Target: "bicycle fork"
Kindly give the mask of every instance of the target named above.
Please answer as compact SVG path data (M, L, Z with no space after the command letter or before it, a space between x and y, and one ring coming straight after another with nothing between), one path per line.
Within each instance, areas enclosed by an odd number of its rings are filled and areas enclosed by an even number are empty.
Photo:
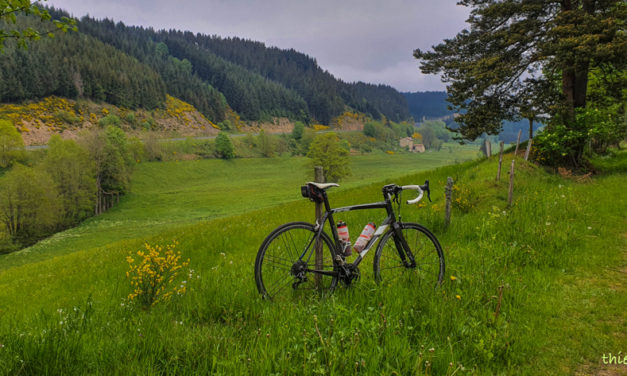
M400 224L397 222L393 222L392 227L394 234L393 239L398 252L399 256L405 267L410 268L416 268L416 263L415 259L405 238L402 233L402 229Z

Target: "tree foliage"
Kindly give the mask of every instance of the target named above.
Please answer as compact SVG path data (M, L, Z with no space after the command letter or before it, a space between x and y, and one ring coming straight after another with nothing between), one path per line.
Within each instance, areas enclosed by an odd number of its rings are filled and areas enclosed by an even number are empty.
M96 101L103 101L128 108L141 108L152 109L164 104L166 96L166 87L160 76L151 69L113 47L84 34L66 33L51 39L45 39L25 50L9 45L0 60L0 102L16 102L54 95L70 98L89 98ZM32 25L37 28L37 21L30 17L20 17L17 22L20 26Z
M262 156L265 157L274 157L276 149L275 144L275 140L263 130L260 130L258 137L258 141Z
M454 115L454 112L448 109L447 102L446 103L447 95L445 91L428 91L424 92L403 93L403 94L407 101L410 114L418 123L424 119L440 118Z
M323 166L325 180L328 182L336 182L351 174L349 163L349 155L350 145L343 145L335 133L331 132L328 133L318 134L310 144L307 157L310 158L313 166Z
M292 135L293 139L299 141L303 136L305 129L304 125L302 122L299 121L295 122L294 127L292 131Z
M413 55L421 61L421 70L425 73L442 74L442 79L447 85L448 99L458 116L455 121L460 125L457 130L464 139L475 139L484 133L495 134L501 129L501 121L507 119L528 118L542 114L559 115L563 125L568 129L576 126L576 109L585 107L587 102L588 77L591 69L624 71L627 60L627 46L624 25L627 9L625 2L614 0L562 0L543 1L521 0L461 0L460 4L471 8L469 23L470 27L426 52L416 50ZM580 151L584 145L579 143L576 147Z
M94 162L90 158L89 153L73 140L62 140L60 136L54 134L48 142L48 149L40 167L49 174L59 195L62 217L60 225L66 227L73 225L93 214L97 191Z
M220 132L216 138L216 152L219 158L226 159L230 159L235 158L234 147L230 139L226 133Z
M52 229L56 227L59 220L60 205L54 183L48 174L42 170L24 166L17 164L0 181L0 221L4 226L6 233L17 243L23 245L30 244L39 238L48 234Z
M120 195L126 193L129 187L130 178L135 162L126 136L122 130L116 127L110 126L103 130L96 130L82 134L82 137L78 140L80 145L88 152L95 168L96 194L95 214L99 214L105 211L111 207Z
M246 120L265 120L275 116L283 116L308 123L313 119L328 124L332 118L343 113L347 105L378 120L383 116L396 121L408 118L407 103L402 95L389 86L358 83L352 84L344 83L319 67L314 59L297 51L266 47L263 43L237 38L224 38L174 30L162 31L129 26L109 20L95 20L86 16L79 21L80 30L136 58L159 73L166 85L169 94L192 104L216 124L223 121L227 103ZM64 14L57 10L51 14Z
M70 30L77 31L76 20L65 16L53 20L49 12L45 9L41 9L38 5L38 1L22 0L0 0L0 53L5 46L6 39L14 39L20 47L26 47L27 41L32 40L38 40L41 36L46 35L50 37L54 36L53 31L58 30L64 32ZM15 26L18 14L31 15L38 20L46 29L38 29L31 27L20 28Z
M11 102L28 100L54 95L72 98L83 97L131 108L139 107L151 109L163 106L166 93L190 103L215 124L224 123L229 106L245 120L260 121L269 120L273 117L286 117L308 124L312 121L328 124L333 118L342 114L348 107L377 119L403 120L409 117L406 99L390 86L342 82L320 67L314 59L297 51L266 47L263 43L237 38L224 38L174 30L155 31L151 28L128 26L108 19L98 20L85 16L77 23L81 33L67 34L35 44L30 50L17 49L14 43L5 49L6 59L0 60L0 102ZM45 30L38 18L32 14L16 17L16 27L22 29ZM68 14L60 10L50 8L42 11L57 19L69 18Z
M19 160L24 157L24 143L20 134L12 123L11 121L0 119L0 168L5 168L10 166L17 160Z

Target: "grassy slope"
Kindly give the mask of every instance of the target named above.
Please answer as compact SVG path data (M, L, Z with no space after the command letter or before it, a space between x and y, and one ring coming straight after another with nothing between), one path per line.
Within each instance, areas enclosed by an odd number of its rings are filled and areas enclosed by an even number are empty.
M127 307L123 300L129 289L124 277L126 254L139 248L143 239L126 240L103 247L62 254L47 261L9 268L0 274L0 294L2 321L0 327L0 369L12 374L21 369L27 373L166 373L193 374L200 369L229 373L267 374L272 372L310 374L319 372L383 374L425 373L425 367L435 374L453 373L459 366L476 373L568 374L595 371L603 353L617 353L627 345L624 335L627 279L625 273L625 200L619 199L627 178L623 175L609 176L584 184L561 180L521 161L518 165L514 208L506 208L507 182L494 183L495 160L448 167L395 180L401 184L432 180L434 204L420 210L404 208L404 219L420 221L433 229L446 249L447 279L442 289L436 291L422 286L376 286L372 281L371 256L362 265L363 278L355 288L338 290L331 298L274 305L259 300L254 286L252 266L257 248L265 234L281 222L312 217L312 205L303 200L281 204L270 210L264 209L162 231L148 240L152 243L176 240L199 277L189 281L190 293L147 312ZM452 176L470 195L468 214L455 210L451 227L444 229L442 217L442 189L446 176ZM330 197L335 205L379 200L381 182L334 192ZM343 215L355 235L366 220L378 219L382 214L354 212ZM499 318L494 318L499 286L503 286L503 299Z
M179 162L145 163L139 165L133 179L132 192L122 199L120 204L104 215L85 221L81 226L58 234L24 251L0 257L0 270L56 255L105 245L119 240L140 238L153 235L170 228L275 205L300 199L300 185L311 178L307 173L308 158L292 158L216 160L203 160ZM475 146L451 145L455 153L449 153L447 144L441 151L421 154L375 154L353 157L351 164L354 174L341 183L342 190L362 185L366 182L380 181L411 172L427 170L459 161L475 158L478 153Z

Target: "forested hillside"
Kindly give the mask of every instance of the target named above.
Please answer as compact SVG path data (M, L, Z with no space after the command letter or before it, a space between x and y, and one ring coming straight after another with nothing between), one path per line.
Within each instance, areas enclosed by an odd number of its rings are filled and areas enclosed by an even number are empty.
M109 45L105 44L94 38L82 33L63 33L53 38L45 38L25 49L11 45L3 51L0 61L0 102L16 102L55 95L70 98L83 97L131 108L143 107L150 110L163 104L167 95L163 79L153 70ZM18 19L18 27L37 27L34 19L23 17Z
M60 35L55 38L43 40L24 50L9 44L5 50L6 57L0 63L0 102L16 102L39 99L52 94L72 99L86 98L134 109L139 107L149 109L163 106L166 93L191 104L214 123L222 123L230 106L242 119L251 121L268 120L274 117L285 117L306 122L318 122L326 124L349 108L377 119L386 118L397 122L410 117L404 96L389 86L360 83L345 83L319 67L315 59L294 50L283 50L273 47L266 47L263 43L235 38L224 38L174 30L158 31L148 28L129 26L106 19L98 20L84 16L78 23L79 32ZM17 27L29 26L37 28L38 22L35 18L20 17ZM67 16L62 10L49 9L54 17Z
M435 119L443 120L449 128L453 129L457 128L457 124L455 123L454 112L448 108L447 93L443 91L423 92L402 93L407 101L409 112L416 122L422 122ZM527 119L516 121L502 121L502 129L498 135L498 139L508 143L515 142L517 138L519 131L522 131L521 140L527 140L529 137L529 124ZM534 133L544 125L534 121L533 128Z
M448 103L446 102L447 94L443 91L429 91L425 92L419 92L403 93L404 96L408 104L408 109L411 115L417 121L422 121L423 118L430 119L453 115L454 112L448 109Z
M343 103L378 120L380 113L395 122L409 118L409 113L405 100L402 95L389 86L360 83L347 84L334 78L331 74L321 69L314 59L292 49L288 50L282 50L275 47L268 48L263 43L237 38L224 38L187 33L183 36L190 43L201 46L227 60L245 67L271 80L276 81L295 91L306 100L312 112L319 119L325 123L329 115L335 116L343 111Z

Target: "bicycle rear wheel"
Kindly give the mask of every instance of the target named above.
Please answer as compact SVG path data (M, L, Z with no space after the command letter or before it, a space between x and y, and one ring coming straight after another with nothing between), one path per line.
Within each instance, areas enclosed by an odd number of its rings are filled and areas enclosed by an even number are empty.
M408 265L410 258L404 250L400 250L405 257L405 263L397 246L402 244L393 230L388 231L381 240L376 251L373 263L375 279L378 282L392 283L398 280L404 280L431 283L437 286L442 282L445 270L445 264L443 252L438 240L427 228L415 223L402 223L401 231L407 243L415 261L415 265Z
M322 251L321 263L316 261L315 249L316 243L315 239L316 233L314 225L303 222L292 222L281 226L274 230L263 242L258 252L255 265L255 280L260 294L267 299L276 300L306 296L315 292L324 293L331 293L337 285L338 277L334 261L335 253L332 241L324 231L318 241Z

